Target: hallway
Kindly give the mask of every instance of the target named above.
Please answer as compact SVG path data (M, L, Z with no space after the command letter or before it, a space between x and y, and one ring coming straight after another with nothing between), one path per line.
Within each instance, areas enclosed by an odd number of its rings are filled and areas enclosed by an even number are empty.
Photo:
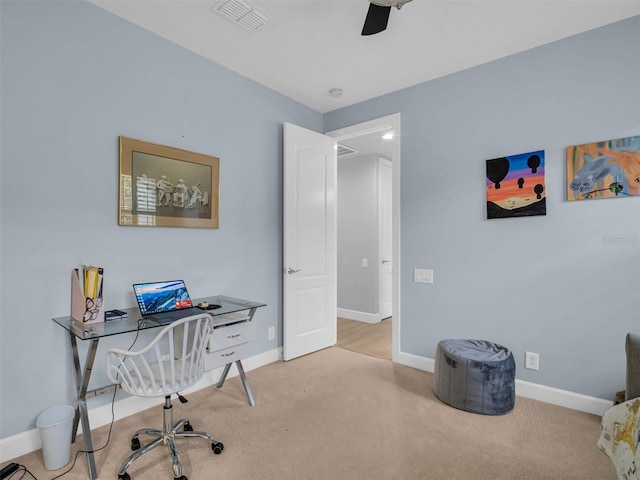
M392 359L392 317L387 318L378 323L372 324L338 317L337 322L337 335L338 341L336 346L352 351L365 354L379 358L390 360Z

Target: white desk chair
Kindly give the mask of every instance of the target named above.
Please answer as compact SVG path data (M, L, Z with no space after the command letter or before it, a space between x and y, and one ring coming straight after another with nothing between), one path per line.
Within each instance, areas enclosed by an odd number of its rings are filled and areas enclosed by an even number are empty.
M182 465L175 443L175 438L201 437L210 441L215 454L220 454L224 447L214 436L206 432L194 431L187 419L183 418L173 425L171 396L197 383L203 376L206 345L213 328L211 315L203 313L179 320L163 328L151 343L141 350L133 352L112 348L107 351L107 375L110 381L120 385L123 390L132 395L141 396L165 396L165 403L163 409L163 430L145 428L137 431L132 438L131 447L134 452L121 465L118 474L119 480L131 480L126 470L136 459L163 443L167 446L172 462L174 476L175 480L188 480L182 473ZM156 438L151 443L140 448L139 435L147 435Z

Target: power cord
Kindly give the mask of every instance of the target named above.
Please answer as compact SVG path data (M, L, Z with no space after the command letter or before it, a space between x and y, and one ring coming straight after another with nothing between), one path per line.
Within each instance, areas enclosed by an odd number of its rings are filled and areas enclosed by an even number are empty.
M115 418L114 407L115 399L117 391L117 384L114 388L114 392L112 397L111 406L111 412L112 416L110 425L108 433L108 437L106 443L101 447L90 451L82 450L78 450L75 455L72 465L64 472L52 478L51 480L55 480L69 473L74 468L77 461L78 457L81 453L94 453L102 450L106 448L109 444L113 426Z
M13 479L14 476L21 473L20 477L18 477L14 480L20 480L25 477L26 474L29 474L34 480L38 480L24 465L12 463L2 469L1 479L10 478L8 479Z
M0 472L0 480L9 479L14 480L14 476L21 473L21 477L16 477L15 480L22 480L28 473L33 480L38 480L33 473L28 470L26 466L12 462L3 468ZM52 480L55 480L69 473L75 466L79 454L84 453L94 453L102 450L108 446L110 439L115 418L114 404L117 391L117 386L116 384L111 402L111 413L112 417L108 433L108 437L105 445L97 449L91 451L79 450L77 451L72 464L66 471L52 478ZM139 322L135 338L126 351L130 351L135 344L138 338L140 330L140 324Z
M111 422L109 427L108 436L106 443L101 447L90 451L82 450L77 451L72 464L66 471L52 478L51 480L55 480L69 473L74 468L79 455L82 453L94 453L102 450L106 448L109 444L113 426L115 419L115 414L114 407L116 394L118 389L118 385L115 385L113 394L111 402ZM128 347L127 351L131 350L135 344L138 338L140 330L140 323L139 321L135 337L133 341L129 347ZM25 471L26 471L36 480L37 480L35 476L24 467ZM20 480L23 478L21 476L20 479L15 480Z

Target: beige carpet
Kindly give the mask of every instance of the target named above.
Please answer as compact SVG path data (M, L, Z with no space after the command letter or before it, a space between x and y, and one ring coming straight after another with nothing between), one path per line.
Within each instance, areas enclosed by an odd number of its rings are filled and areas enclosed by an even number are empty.
M445 405L433 396L431 374L387 361L337 348L331 348L288 362L274 363L247 373L258 405L249 408L238 377L228 380L222 389L211 387L190 395L188 404L175 403L176 416L188 416L196 429L208 430L225 443L225 451L216 457L205 440L183 440L179 442L186 476L191 480L256 480L263 479L294 480L457 479L492 480L501 479L598 480L617 479L613 467L596 445L600 430L599 417L519 397L514 410L507 415L495 417L464 412ZM161 406L116 422L110 444L96 455L100 479L116 479L118 465L129 453L130 435L136 428L160 426ZM172 479L170 464L163 446L146 455L128 470L133 480ZM39 450L14 460L25 465L39 480L48 479L64 471L46 472ZM86 459L82 455L72 472L62 478L87 479ZM105 443L108 426L94 430L94 444L97 448ZM73 451L82 443L77 440Z

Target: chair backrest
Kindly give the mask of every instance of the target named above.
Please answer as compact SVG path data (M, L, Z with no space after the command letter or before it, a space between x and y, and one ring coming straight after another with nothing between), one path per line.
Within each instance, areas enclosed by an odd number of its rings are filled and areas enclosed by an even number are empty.
M107 376L111 382L120 384L123 390L133 395L142 396L166 396L188 388L199 381L203 377L206 347L213 328L212 317L205 312L176 321L163 328L157 336L142 350L132 352L114 348L107 350Z
M640 396L640 334L627 333L625 347L627 360L626 373L626 401Z

